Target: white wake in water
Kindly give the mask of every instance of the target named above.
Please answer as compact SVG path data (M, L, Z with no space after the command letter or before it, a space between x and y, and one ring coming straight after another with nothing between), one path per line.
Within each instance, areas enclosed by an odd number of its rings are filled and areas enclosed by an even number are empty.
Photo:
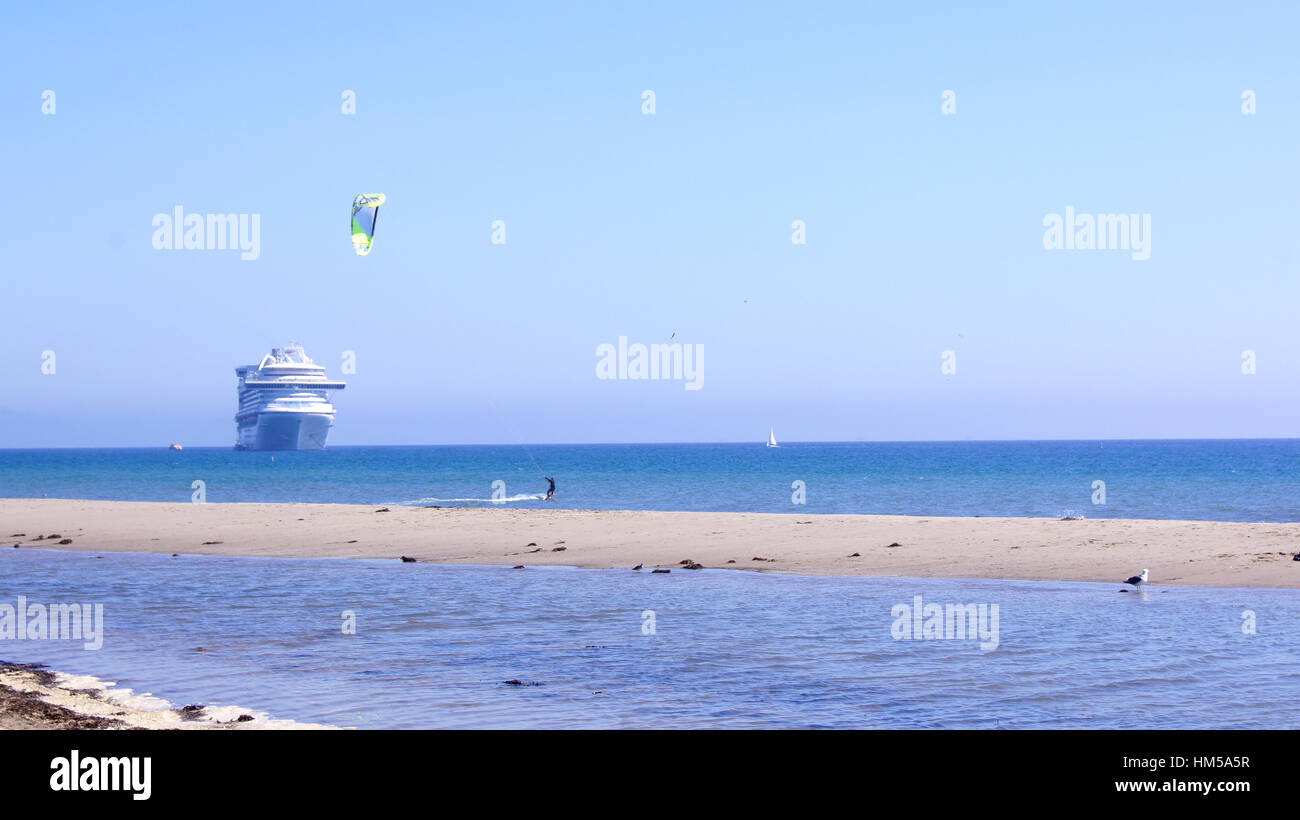
M472 503L502 504L511 502L537 500L544 500L544 496L532 494L520 494L502 498L443 498L429 497L401 503L408 506L417 505L425 505L433 503L450 503L455 502Z
M215 724L228 724L243 729L331 729L335 726L273 718L266 712L229 705L204 705L197 716L189 719L181 715L176 704L147 692L138 692L92 675L82 675L54 672L57 687L44 700L82 714L119 720L134 728L165 729L201 728Z

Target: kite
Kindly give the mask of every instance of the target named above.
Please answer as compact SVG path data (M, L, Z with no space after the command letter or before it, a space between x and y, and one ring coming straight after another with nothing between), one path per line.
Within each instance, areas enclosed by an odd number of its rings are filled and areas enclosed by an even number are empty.
M373 245L373 239L379 205L385 204L386 198L383 193L377 194L361 194L356 197L353 203L351 220L352 242L358 255L364 256L369 253Z

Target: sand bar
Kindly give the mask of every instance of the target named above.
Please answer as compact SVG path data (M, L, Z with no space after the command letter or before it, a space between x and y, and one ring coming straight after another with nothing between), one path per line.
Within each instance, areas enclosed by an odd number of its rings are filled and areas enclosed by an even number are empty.
M1300 546L1300 523L1242 523L1170 520L993 518L685 512L393 507L331 504L167 503L40 499L0 499L0 548L33 548L279 557L382 558L414 557L422 562L599 568L664 567L682 571L680 562L688 559L708 567L811 575L1037 579L1113 582L1150 567L1152 584L1300 588L1300 561L1291 560Z

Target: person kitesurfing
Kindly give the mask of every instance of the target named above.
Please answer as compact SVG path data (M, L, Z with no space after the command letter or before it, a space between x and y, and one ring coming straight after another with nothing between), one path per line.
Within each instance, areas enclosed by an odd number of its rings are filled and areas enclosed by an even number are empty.
M545 500L554 500L556 483L554 478L549 476L542 476L548 481L549 485Z

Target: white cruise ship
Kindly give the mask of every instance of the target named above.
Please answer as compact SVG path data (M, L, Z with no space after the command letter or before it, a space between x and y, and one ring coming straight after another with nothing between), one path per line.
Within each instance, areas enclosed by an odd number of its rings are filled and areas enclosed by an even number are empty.
M256 365L237 367L239 406L235 419L237 427L236 449L259 450L323 450L336 411L326 391L345 389L346 383L327 379L324 367L313 363L300 346L292 344L284 348L275 348Z

